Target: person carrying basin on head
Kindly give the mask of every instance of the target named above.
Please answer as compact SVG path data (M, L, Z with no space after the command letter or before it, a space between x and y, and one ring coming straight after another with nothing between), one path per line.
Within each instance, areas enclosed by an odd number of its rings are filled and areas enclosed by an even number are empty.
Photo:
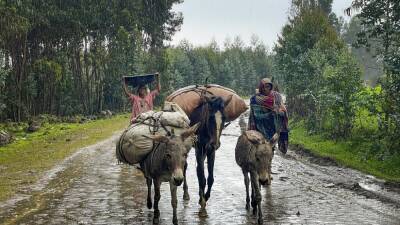
M139 114L153 110L153 103L154 99L159 93L161 89L159 72L155 74L156 80L156 87L153 91L149 92L147 85L140 85L137 89L137 95L133 94L128 91L127 85L125 80L122 81L125 94L127 95L132 105L132 108L131 123L133 123Z
M274 134L277 133L285 136L285 134L282 134L283 128L287 129L287 115L286 110L282 102L282 97L279 92L273 90L274 85L269 78L264 78L259 82L258 89L258 93L251 97L250 102L250 111L248 127L249 130L256 130L263 134L267 140L271 140ZM286 153L286 149L279 149L284 153Z

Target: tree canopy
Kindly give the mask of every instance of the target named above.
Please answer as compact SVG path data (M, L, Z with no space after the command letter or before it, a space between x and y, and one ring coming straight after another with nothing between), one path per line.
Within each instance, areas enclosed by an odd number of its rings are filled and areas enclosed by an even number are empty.
M180 0L157 1L131 0L127 1L116 0L86 1L26 1L0 0L0 47L2 91L0 114L0 119L11 118L17 121L42 113L65 115L80 113L85 114L90 114L106 108L121 108L124 103L120 88L120 76L158 69L147 60L154 60L160 55L159 49L163 48L163 42L170 39L182 22L182 16L172 11L172 6Z

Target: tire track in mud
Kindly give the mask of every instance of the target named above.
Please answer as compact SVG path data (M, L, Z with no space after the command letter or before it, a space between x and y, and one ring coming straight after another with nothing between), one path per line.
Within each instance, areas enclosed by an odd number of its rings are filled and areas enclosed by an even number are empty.
M99 144L87 147L66 163L64 168L52 176L44 189L30 190L30 197L7 206L6 212L0 203L0 224L152 224L153 211L146 208L146 184L141 172L127 165L118 165L115 156L115 142L119 135L115 135ZM296 154L289 150L288 156L275 155L272 168L274 179L271 186L262 188L264 219L264 224L400 224L400 210L398 205L360 194L358 190L346 187L355 184L374 184L379 181L356 171L331 165L317 164L310 162L309 157ZM240 131L237 120L225 129L221 141L221 148L217 150L215 168L215 182L206 213L200 211L198 203L198 193L194 151L192 150L189 155L188 181L191 200L187 202L182 200L182 186L178 190L178 216L179 224L256 224L256 218L245 209L245 192L242 174L234 159L234 148ZM162 185L162 194L159 207L161 212L160 224L172 224L172 209L170 205L169 185L166 183ZM394 199L399 196L387 190L381 190Z

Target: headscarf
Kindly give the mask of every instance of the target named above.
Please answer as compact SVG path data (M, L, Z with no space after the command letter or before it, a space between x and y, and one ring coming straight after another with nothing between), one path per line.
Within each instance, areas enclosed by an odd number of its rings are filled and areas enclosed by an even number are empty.
M252 105L253 104L257 104L267 108L271 110L273 110L275 102L275 96L274 96L272 91L268 94L270 95L266 95L262 92L260 91L263 90L266 86L267 85L271 85L271 91L273 86L273 85L270 79L268 78L264 78L260 80L258 87L259 93L254 96L251 100Z
M262 89L263 90L266 86L267 85L269 84L271 87L271 91L273 87L273 85L270 79L268 78L265 78L261 79L258 86L259 92L260 94Z

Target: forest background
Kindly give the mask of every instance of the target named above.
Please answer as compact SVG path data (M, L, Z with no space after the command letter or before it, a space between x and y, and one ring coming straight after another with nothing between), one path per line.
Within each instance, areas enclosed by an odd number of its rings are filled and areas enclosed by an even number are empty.
M395 0L355 0L346 12L353 15L349 23L332 12L332 0L292 0L287 24L283 28L276 45L268 47L255 34L248 45L238 36L220 46L214 40L205 46L195 46L186 40L175 46L166 44L183 23L183 15L172 10L173 5L183 3L178 0L154 1L137 0L37 1L0 0L0 121L4 123L28 122L46 114L58 118L80 115L85 116L97 114L105 110L120 112L129 110L129 103L123 93L121 83L121 76L147 73L157 71L161 73L162 85L161 97L157 99L159 105L171 91L192 84L203 84L208 77L210 83L216 83L233 89L242 96L252 96L260 78L271 77L286 97L295 139L302 135L319 135L322 139L347 143L351 153L356 155L358 160L388 161L394 164L384 170L389 173L400 173L395 165L400 159L400 2Z

